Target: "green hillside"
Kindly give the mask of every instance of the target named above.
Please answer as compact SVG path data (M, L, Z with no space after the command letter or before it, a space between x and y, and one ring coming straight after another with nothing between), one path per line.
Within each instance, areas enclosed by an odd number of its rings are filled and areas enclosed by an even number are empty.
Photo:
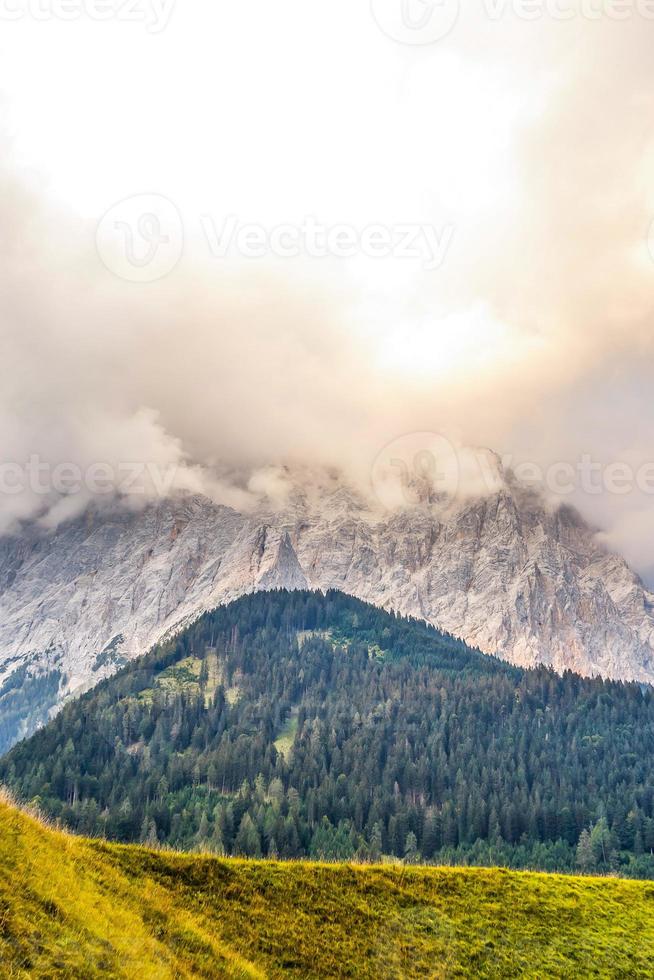
M389 855L412 863L485 865L548 871L600 871L641 878L654 876L654 690L538 670L521 670L481 654L421 623L397 617L340 594L270 593L250 596L206 615L172 642L135 661L66 708L38 734L14 747L0 762L0 779L21 801L30 802L77 833L128 843L160 844L233 856L377 861Z
M654 973L654 887L647 883L610 879L564 877L491 870L382 867L248 861L156 851L77 838L46 827L3 801L0 805L0 958L2 976L21 978L90 978L104 976L137 978L200 977L373 977L652 977Z

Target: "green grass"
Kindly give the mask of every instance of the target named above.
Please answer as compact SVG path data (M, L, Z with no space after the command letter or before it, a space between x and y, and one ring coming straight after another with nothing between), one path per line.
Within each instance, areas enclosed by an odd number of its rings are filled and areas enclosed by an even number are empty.
M323 640L331 645L333 649L341 648L347 651L352 643L352 636L336 628L331 628L324 630L306 630L298 631L297 635L300 648L308 639L318 638ZM367 644L369 651L369 655L371 659L382 660L388 655L388 651L385 651L377 644L367 639Z
M447 977L654 977L654 886L645 882L555 876L490 870L352 866L299 863L252 862L152 851L77 838L52 829L3 801L0 805L0 976L22 978L117 977L142 978L205 977L350 977L354 978Z
M200 675L203 664L206 664L208 674L204 689L204 703L209 706L217 688L222 681L222 669L216 651L209 651L203 659L191 656L181 660L162 671L155 679L154 687L145 689L139 693L138 698L151 704L156 691L171 695L181 693L194 694L200 691ZM230 695L228 690L227 694L228 700Z
M289 716L282 727L274 743L276 750L286 759L290 758L298 728L298 721L299 707L293 707L290 711Z

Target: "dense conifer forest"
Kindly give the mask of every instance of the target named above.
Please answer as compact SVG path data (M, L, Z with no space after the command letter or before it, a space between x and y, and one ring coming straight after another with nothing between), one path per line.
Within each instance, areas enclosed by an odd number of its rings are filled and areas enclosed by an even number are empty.
M0 778L22 801L34 801L44 813L83 834L233 855L377 861L391 856L408 862L486 864L654 877L654 690L636 685L557 675L546 669L522 670L482 654L424 624L387 613L340 594L272 592L250 596L203 616L195 625L69 705L38 734L14 747L0 762Z
M48 721L50 709L55 705L63 673L58 668L52 669L48 673L30 675L28 665L24 664L14 671L0 686L0 754L5 752L21 737L27 732L33 731Z

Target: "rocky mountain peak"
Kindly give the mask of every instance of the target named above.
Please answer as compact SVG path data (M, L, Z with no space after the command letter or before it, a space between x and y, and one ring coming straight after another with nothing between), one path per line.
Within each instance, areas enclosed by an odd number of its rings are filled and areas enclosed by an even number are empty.
M59 671L59 688L47 695L53 704L97 681L207 609L251 591L279 588L338 589L379 605L422 618L484 650L526 667L542 662L557 669L654 682L654 597L620 557L606 550L595 533L572 508L553 508L533 490L521 486L492 453L486 458L496 481L483 494L459 496L455 502L414 502L386 511L355 487L331 475L291 486L274 507L270 501L242 514L197 495L179 496L133 513L121 507L69 522L50 534L31 526L22 536L0 538L0 684L20 670L23 681Z

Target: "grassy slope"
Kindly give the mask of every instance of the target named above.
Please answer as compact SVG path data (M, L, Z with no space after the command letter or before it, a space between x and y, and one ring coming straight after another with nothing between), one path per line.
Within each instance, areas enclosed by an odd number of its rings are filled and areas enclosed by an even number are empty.
M654 977L654 886L647 883L602 879L584 879L490 870L386 868L250 862L156 852L89 841L51 830L5 803L0 803L0 968L2 977L206 977L569 977Z

